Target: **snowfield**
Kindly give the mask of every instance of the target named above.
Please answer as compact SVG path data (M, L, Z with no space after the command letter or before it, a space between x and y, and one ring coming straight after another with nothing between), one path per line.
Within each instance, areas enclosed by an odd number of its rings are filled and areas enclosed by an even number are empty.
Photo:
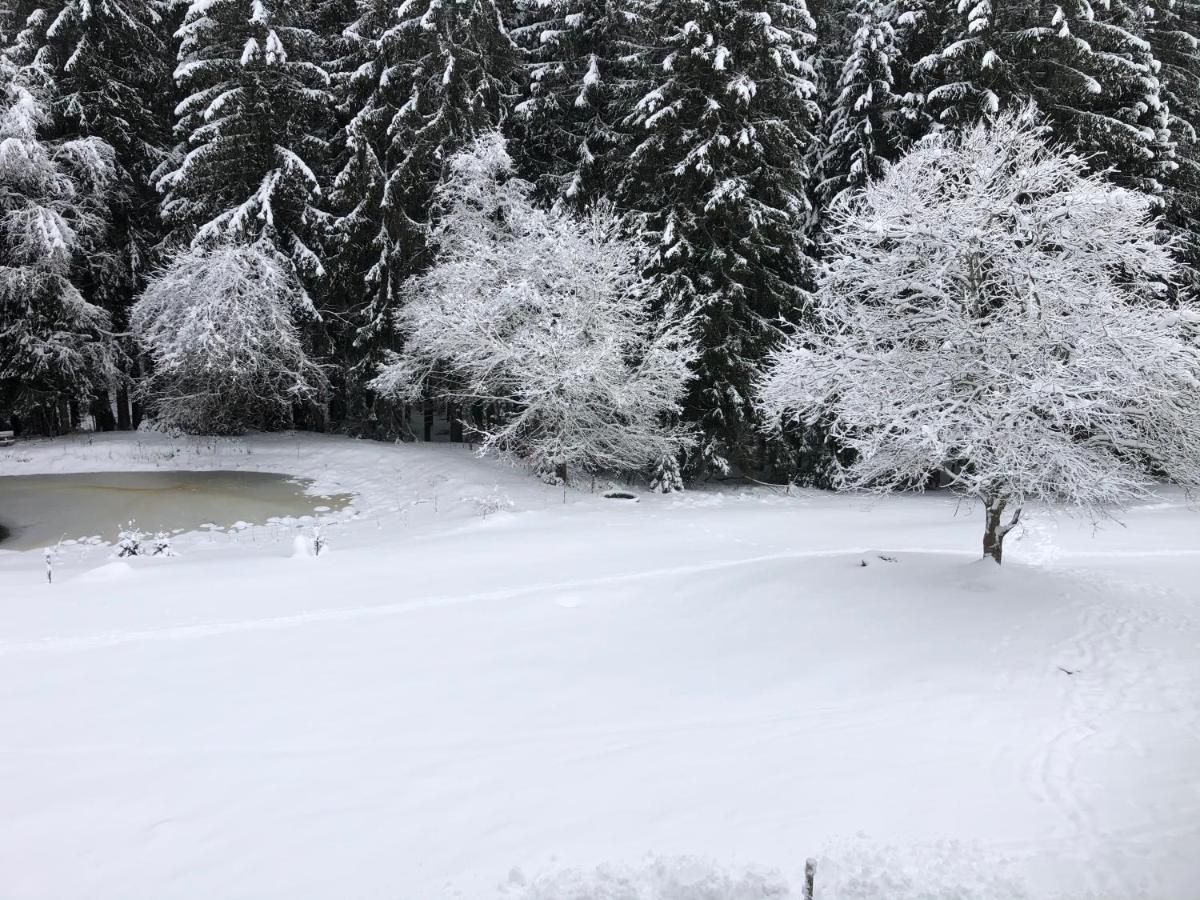
M179 558L114 561L105 548L66 546L47 586L42 553L0 552L0 893L6 900L228 898L504 898L508 900L751 900L800 896L806 857L817 857L817 899L1200 898L1200 515L1172 490L1101 529L1039 511L1009 539L1003 568L978 559L982 516L944 493L870 500L811 491L714 488L629 502L554 488L456 445L389 445L305 434L200 441L138 433L28 442L0 452L0 474L213 468L277 472L314 479L314 490L355 493L353 505L324 522L330 552L316 559L302 553L306 522L179 537Z

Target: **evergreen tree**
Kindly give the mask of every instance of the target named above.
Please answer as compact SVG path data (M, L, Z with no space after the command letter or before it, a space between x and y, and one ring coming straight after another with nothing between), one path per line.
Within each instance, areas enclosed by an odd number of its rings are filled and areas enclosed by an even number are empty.
M699 318L702 351L687 413L702 424L706 437L691 467L695 470L723 470L750 442L755 413L749 392L763 355L779 335L780 323L802 314L811 270L804 236L811 214L805 160L818 116L813 71L807 59L813 24L802 0L680 0L671 4L640 0L632 6L638 17L637 41L649 48L638 63L644 89L625 122L638 133L617 189L620 205L633 211L632 222L652 240L649 271L659 278L665 296L678 300Z
M1166 177L1166 221L1179 243L1180 254L1186 265L1184 272L1193 294L1200 288L1200 6L1193 0L1162 0L1153 6L1147 22L1146 37L1159 63L1159 76L1163 85L1163 95L1170 113L1169 124L1176 151L1175 160L1177 168Z
M161 238L158 198L150 180L169 143L170 89L166 23L156 0L107 0L102 4L85 0L44 0L28 13L8 55L18 64L37 67L47 80L53 120L48 126L63 141L97 136L114 149L116 166L105 212L110 224L105 233L105 252L88 254L88 270L81 286L90 300L109 310L119 331L126 330L129 308L153 259L153 248ZM107 396L102 396L95 409L102 426L111 427L112 415ZM123 428L131 425L127 394L122 386L118 409Z
M500 122L507 101L514 95L517 52L495 0L414 0L398 5L387 0L359 0L357 19L346 30L346 53L338 63L336 79L339 108L347 124L340 145L332 196L337 212L332 229L338 295L354 306L347 311L351 326L342 342L349 359L351 390L356 391L397 341L393 323L401 284L428 264L427 244L431 230L433 197L447 159ZM358 395L352 408L369 401Z
M892 9L873 0L859 0L850 18L855 28L826 119L827 142L821 161L821 199L829 202L848 189L860 188L870 181L883 176L901 151L904 143L901 122L901 98L896 94L893 61L900 55L891 21Z
M506 101L513 97L518 50L509 35L496 0L411 0L398 8L398 21L381 36L380 49L385 65L381 73L383 94L396 107L385 132L385 219L392 242L392 262L402 277L426 267L431 203L436 187L442 180L447 159L493 128L502 119Z
M0 406L28 419L32 428L45 433L70 429L73 416L64 406L114 382L117 358L107 312L87 300L78 287L85 257L105 255L106 220L102 214L115 171L112 148L97 138L49 140L44 136L52 121L46 101L48 80L36 66L22 70L9 59L0 55Z
M940 46L917 63L918 74L926 87L924 100L930 113L946 125L969 125L1002 109L1022 107L1031 99L1052 121L1055 137L1088 155L1096 169L1113 169L1115 179L1155 195L1173 166L1170 132L1152 47L1142 37L1147 9L1137 0L1111 0L1102 7L1093 7L1089 0L1070 0L1044 5L1028 1L993 5L991 0L960 0L955 14L945 23Z
M323 116L328 115L328 77L314 57L320 46L318 37L304 26L303 5L275 0L193 0L183 22L176 79L188 95L178 107L177 135L181 139L158 184L164 194L163 213L178 239L191 241L195 247L262 242L286 259L300 283L311 289L325 275L316 240L321 219L317 204L321 191L315 170L326 147L318 133Z
M388 129L399 108L388 95L387 62L382 53L382 38L390 29L396 10L395 0L358 0L355 19L344 29L338 47L340 55L329 63L340 128L333 142L333 174L330 191L332 214L327 231L327 267L330 278L329 306L339 313L330 319L329 331L339 371L332 375L338 385L331 413L336 424L371 434L393 435L394 430L376 421L375 396L364 387L384 352L394 347L394 335L389 311L394 310L396 281L388 275L392 246L384 216L385 168Z
M540 196L553 202L561 200L580 210L608 192L609 172L624 143L619 119L622 70L621 60L623 4L618 0L518 0L517 8L523 22L513 33L528 53L526 95L516 109L518 163L538 186Z

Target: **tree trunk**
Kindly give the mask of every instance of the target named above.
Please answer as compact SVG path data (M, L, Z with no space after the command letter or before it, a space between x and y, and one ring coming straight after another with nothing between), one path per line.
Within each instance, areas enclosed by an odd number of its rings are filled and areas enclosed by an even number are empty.
M424 424L423 432L425 443L432 442L434 422L434 408L432 400L427 399L424 403Z
M450 422L450 442L459 444L463 443L464 434L462 416L462 407L458 404L448 404L447 408L447 412Z
M123 385L117 389L117 426L120 431L130 431L133 427L131 407L129 391L127 387Z
M68 434L71 430L71 414L70 401L65 397L60 397L58 403L59 434Z
M106 391L97 392L93 405L92 414L96 421L96 429L103 432L110 432L116 429L116 421L113 414L110 393Z
M1003 523L1003 514L1006 504L1005 500L998 498L985 498L985 532L983 540L983 553L985 557L990 557L998 564L1002 563L1003 543L1005 536L1020 522L1021 508L1017 509L1009 523Z

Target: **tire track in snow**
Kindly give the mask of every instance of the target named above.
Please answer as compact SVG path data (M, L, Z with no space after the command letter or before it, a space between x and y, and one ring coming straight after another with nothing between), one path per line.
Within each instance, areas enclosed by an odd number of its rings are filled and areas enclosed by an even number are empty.
M858 547L785 552L654 569L574 580L532 583L510 588L424 598L371 606L330 608L267 618L168 626L162 628L68 637L48 637L38 640L0 644L0 657L49 652L67 652L104 648L134 643L190 639L242 632L276 630L313 624L384 617L428 609L507 599L548 591L568 591L637 582L641 580L713 572L779 561L860 555L871 553L975 556L975 552L930 548L900 548Z

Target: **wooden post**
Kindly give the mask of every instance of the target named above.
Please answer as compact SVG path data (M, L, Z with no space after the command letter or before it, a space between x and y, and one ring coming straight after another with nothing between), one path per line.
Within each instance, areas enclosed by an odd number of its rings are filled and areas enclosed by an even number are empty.
M802 895L802 900L813 900L815 887L815 876L816 862L815 858L807 858L805 866L805 880Z

